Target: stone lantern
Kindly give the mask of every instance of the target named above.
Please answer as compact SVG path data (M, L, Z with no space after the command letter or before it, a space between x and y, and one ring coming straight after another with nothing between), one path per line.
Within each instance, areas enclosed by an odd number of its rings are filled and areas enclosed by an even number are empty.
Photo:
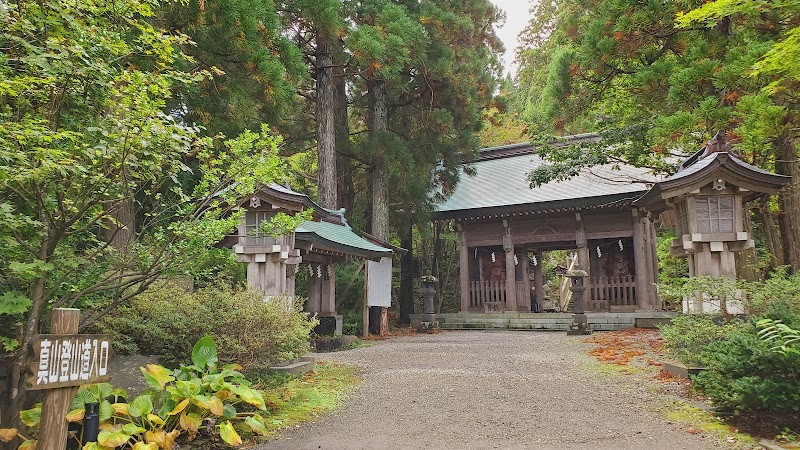
M585 305L584 296L585 288L584 280L589 274L580 267L580 264L576 264L572 270L566 272L566 276L571 279L571 285L570 289L572 293L574 309L573 319L567 334L570 335L586 335L591 334L585 312Z
M429 273L421 278L421 291L423 302L423 313L421 316L418 331L422 332L426 332L430 331L434 328L438 327L438 322L436 319L434 303L434 298L436 291L437 278Z

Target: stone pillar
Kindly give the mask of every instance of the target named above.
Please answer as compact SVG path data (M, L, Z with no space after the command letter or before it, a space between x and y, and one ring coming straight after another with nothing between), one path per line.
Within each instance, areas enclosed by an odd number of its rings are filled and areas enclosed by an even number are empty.
M534 253L537 263L535 264L533 269L534 273L534 287L536 295L536 301L538 306L536 310L540 312L543 310L544 292L544 285L543 274L542 270L543 256L542 252L538 251Z

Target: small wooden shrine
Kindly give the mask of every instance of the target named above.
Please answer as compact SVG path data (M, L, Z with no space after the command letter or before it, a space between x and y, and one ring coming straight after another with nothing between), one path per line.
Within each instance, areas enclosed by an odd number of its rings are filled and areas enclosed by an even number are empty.
M634 204L653 214L669 211L673 214L678 237L671 244L670 251L672 255L686 257L689 262L690 276L703 276L737 278L734 253L754 246L744 203L765 194L773 194L790 181L790 177L775 174L746 163L730 151L730 144L725 141L724 133L720 132L701 150L681 164L676 174L658 182ZM685 299L684 310L688 312L706 312L720 308L706 298ZM745 311L728 309L732 313L741 313Z
M295 294L295 275L301 270L308 270L308 297L305 310L323 317L332 316L337 318L337 331L341 334L341 316L336 315L335 300L335 265L349 257L353 257L378 262L388 260L391 268L392 249L382 246L373 238L367 239L355 233L344 219L344 210L334 211L320 207L307 196L275 183L260 189L239 205L246 210L236 233L225 241L231 246L239 261L247 264L247 285L263 290L268 298L284 296L288 299L293 299ZM313 220L305 221L292 233L274 237L262 231L261 224L280 212L292 215L309 208L313 210ZM373 281L387 288L376 292L381 293L391 287L390 279Z

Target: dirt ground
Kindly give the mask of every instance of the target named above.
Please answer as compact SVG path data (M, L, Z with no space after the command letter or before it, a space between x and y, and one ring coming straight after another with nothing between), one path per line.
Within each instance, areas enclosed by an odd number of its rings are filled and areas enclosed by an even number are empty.
M356 365L362 368L362 383L337 412L316 422L287 431L258 449L492 449L707 449L722 448L716 439L686 432L681 425L668 423L662 411L670 398L651 384L638 382L635 377L623 377L587 354L594 346L580 337L568 337L564 333L463 331L406 336L378 342L373 346L318 356L322 359Z

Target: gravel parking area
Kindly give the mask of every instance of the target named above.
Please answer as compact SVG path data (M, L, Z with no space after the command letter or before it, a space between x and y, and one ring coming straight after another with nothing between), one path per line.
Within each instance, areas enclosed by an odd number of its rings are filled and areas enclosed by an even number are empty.
M698 435L691 435L668 423L658 409L666 403L666 398L631 378L601 372L595 361L586 355L587 344L561 333L529 332L489 332L466 331L403 337L379 342L373 346L335 353L318 355L318 359L361 366L363 382L337 412L310 424L287 431L261 449L506 449L714 449L718 445Z

